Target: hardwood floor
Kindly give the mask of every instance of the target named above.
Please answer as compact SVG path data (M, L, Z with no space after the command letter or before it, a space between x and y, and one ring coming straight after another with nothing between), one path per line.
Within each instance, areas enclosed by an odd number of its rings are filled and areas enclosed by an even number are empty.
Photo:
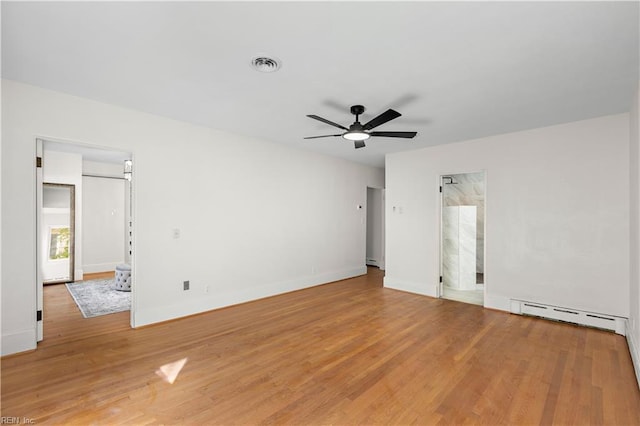
M114 278L115 272L113 271L106 271L108 272L87 273L86 272L83 276L83 281L93 280L98 279L105 279Z
M510 424L587 424L640 425L640 395L624 337L607 332L493 311L477 306L416 295L382 288L382 272L371 268L368 275L139 329L130 329L108 324L97 334L57 332L47 336L37 351L2 359L2 415L32 418L37 424L307 424ZM88 320L66 317L69 325ZM46 319L45 330L53 327Z
M65 284L56 284L44 286L44 311L43 341L38 344L38 349L75 341L94 336L116 332L130 330L130 311L126 311L108 315L85 319L67 290ZM102 272L104 273L84 274L84 280L114 278L114 272Z

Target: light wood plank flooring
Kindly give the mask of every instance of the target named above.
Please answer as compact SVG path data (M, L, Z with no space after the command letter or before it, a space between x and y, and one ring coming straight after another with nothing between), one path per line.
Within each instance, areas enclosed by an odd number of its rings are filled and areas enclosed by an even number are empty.
M607 332L483 309L478 306L421 296L382 288L382 273L373 267L367 275L136 330L97 318L86 320L66 312L53 324L54 318L45 321L46 338L37 351L2 359L2 416L23 416L43 424L294 424L298 425L351 424L479 424L640 425L640 396L624 337ZM82 322L95 320L94 333L68 331ZM61 310L72 309L63 301Z
M64 284L44 285L44 310L43 341L39 344L39 348L57 345L113 332L130 330L130 311L126 311L108 315L85 319ZM114 278L114 271L101 273L84 274L84 280L103 279Z

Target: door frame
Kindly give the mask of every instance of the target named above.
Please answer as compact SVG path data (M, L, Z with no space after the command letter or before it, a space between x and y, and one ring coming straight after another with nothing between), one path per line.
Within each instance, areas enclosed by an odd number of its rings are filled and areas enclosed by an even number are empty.
M96 150L126 153L131 161L135 163L134 152L113 148L49 137L35 136L36 147L35 170L36 194L35 211L36 249L35 257L36 267L35 279L36 295L36 343L43 340L44 294L42 267L42 250L40 237L42 225L43 199L43 167L44 145L45 141L49 142L66 144L89 150ZM136 210L135 171L130 167L129 172L128 187L129 207L129 219L128 228L125 228L129 239L125 238L126 250L130 251L129 261L132 268L132 279L135 283L136 270L135 265ZM131 328L135 328L135 309L137 302L135 287L131 288L131 302L129 324Z
M475 171L462 171L447 173L439 173L438 178L439 192L438 196L439 210L438 220L439 240L438 252L439 262L439 282L437 286L437 298L443 298L444 289L443 276L443 264L444 260L443 245L443 223L444 201L444 178L459 175L482 173L483 175L484 200L483 223L483 256L482 260L483 280L483 306L486 306L487 292L486 250L487 232L487 192L487 169L482 169Z
M369 186L367 185L365 193L365 215L364 213L365 221L365 265L370 265L367 255L367 244L370 236L368 231L369 227L368 219L369 204L370 200L368 195L369 193L369 189L380 191L381 199L380 213L381 215L381 225L379 230L381 241L381 259L377 259L375 265L371 264L371 266L376 266L381 270L385 270L386 256L386 242L385 238L386 226L385 208L386 202L386 189L382 187Z
M36 266L36 342L43 341L43 319L44 291L43 287L42 258L41 235L42 231L43 199L43 170L42 165L44 140L38 138L36 141L36 215L36 257L35 255Z

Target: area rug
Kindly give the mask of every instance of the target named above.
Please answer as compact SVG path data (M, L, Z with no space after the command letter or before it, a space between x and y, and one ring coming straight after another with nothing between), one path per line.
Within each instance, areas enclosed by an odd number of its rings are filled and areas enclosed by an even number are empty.
M114 290L114 279L102 279L100 280L93 280L70 283L66 284L68 290L85 318L93 317L130 310L131 298L131 293Z

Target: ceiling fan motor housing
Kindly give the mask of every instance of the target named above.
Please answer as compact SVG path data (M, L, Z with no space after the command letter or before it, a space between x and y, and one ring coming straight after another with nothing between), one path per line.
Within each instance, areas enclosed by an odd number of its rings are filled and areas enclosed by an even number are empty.
M353 105L355 106L351 106L350 110L352 114L356 115L360 115L365 112L365 107L361 105Z

